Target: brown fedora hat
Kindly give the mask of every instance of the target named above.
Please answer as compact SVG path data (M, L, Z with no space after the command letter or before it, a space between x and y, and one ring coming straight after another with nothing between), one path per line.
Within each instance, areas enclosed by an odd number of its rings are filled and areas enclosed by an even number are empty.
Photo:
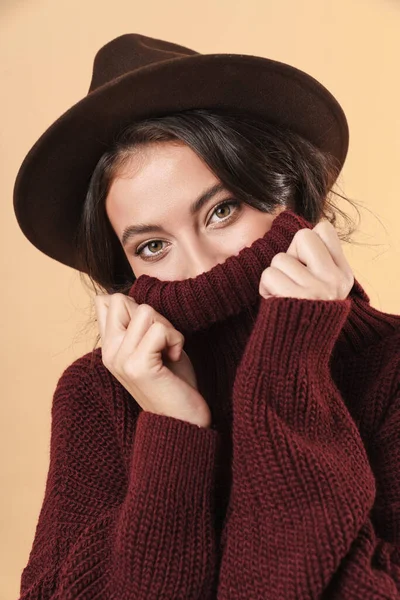
M341 170L347 154L349 141L348 123L342 108L330 92L313 77L290 65L263 57L240 54L202 54L174 43L138 34L124 34L112 40L99 49L94 59L92 78L88 94L63 114L43 133L24 158L15 180L13 198L15 214L19 225L25 236L43 253L64 264L82 271L75 253L74 240L92 173L101 156L108 148L120 130L132 122L147 118L195 108L233 109L256 114L273 123L290 128L336 158Z

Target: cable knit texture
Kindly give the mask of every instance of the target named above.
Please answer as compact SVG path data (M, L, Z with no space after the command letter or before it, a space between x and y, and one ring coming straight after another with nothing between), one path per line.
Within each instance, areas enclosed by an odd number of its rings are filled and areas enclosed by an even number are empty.
M145 412L102 364L101 349L95 350L93 366L89 352L67 367L58 381L53 397L49 471L44 496L29 560L21 575L21 600L74 599L134 600L189 599L219 600L400 599L400 316L377 311L357 279L347 299L330 301L275 297L264 300L259 294L259 278L277 252L286 252L297 230L313 226L288 209L275 218L269 231L240 253L193 279L166 282L143 274L133 284L128 294L138 302L151 305L185 335L185 348L195 368L200 391L210 407L213 424L208 430L175 418Z

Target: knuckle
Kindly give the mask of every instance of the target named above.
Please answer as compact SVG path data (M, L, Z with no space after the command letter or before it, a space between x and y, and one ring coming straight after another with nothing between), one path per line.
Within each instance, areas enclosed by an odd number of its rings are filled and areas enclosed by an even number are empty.
M164 331L166 328L165 324L159 321L154 321L151 326L150 329L154 330L152 331L158 333Z
M267 267L262 273L261 278L261 282L265 282L265 281L269 280L269 279L273 272L271 268L272 267Z
M330 230L334 229L334 228L330 221L326 219L322 218L313 229L314 230L322 230L327 229L325 230Z
M294 237L298 236L297 237L298 239L303 241L304 243L311 239L313 236L317 235L314 231L308 228L304 228L297 231Z
M155 311L154 310L150 305L144 303L137 306L136 311L140 316L142 318L149 317L153 315Z
M117 293L110 294L110 302L112 301L116 302L120 302L124 296L122 293L115 292Z
M271 262L271 265L281 264L286 260L287 254L284 252L280 252L276 254L275 254Z
M128 300L128 301L136 306L140 306L139 305L133 297L128 295L129 294L124 294L124 298Z

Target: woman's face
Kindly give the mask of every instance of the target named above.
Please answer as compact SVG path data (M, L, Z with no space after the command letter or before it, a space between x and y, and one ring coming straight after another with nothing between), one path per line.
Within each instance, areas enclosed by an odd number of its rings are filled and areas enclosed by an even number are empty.
M106 211L111 224L123 247L128 260L136 277L145 274L156 277L161 280L181 280L195 277L221 263L231 256L239 253L242 248L250 245L269 230L274 219L284 208L280 206L274 214L265 213L237 201L224 187L203 201L199 201L200 197L213 187L222 184L198 155L183 143L161 142L140 148L113 180L106 201Z

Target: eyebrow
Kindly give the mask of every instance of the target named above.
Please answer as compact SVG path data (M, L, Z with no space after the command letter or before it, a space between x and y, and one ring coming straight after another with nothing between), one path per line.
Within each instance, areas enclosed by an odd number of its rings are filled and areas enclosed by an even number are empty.
M142 224L132 225L124 229L121 242L125 247L129 239L135 235L152 232L167 233L162 226L155 224L140 223ZM214 185L202 193L190 206L189 213L193 216L198 213L205 204L214 196L218 193L226 189L223 183L219 183Z

